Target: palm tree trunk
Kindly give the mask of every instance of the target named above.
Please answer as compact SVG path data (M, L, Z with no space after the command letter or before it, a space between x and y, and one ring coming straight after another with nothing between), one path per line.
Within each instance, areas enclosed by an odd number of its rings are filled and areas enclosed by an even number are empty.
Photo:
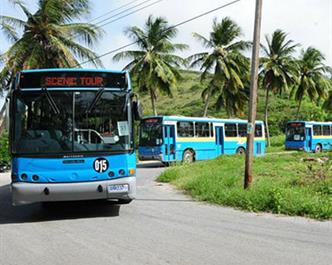
M0 112L0 135L5 131L6 123L6 117L4 117L4 115L6 108L6 104L4 104Z
M299 118L299 114L301 106L302 100L301 98L299 101L298 109L297 107L296 119L298 120Z
M205 103L204 108L203 117L206 117L208 112L209 101L211 96L211 88L208 88L208 92L205 99Z
M150 93L152 108L154 116L157 116L158 115L157 112L156 108L155 95L152 89L150 89Z
M270 137L269 133L268 118L268 112L269 96L269 90L267 87L266 89L265 105L264 118L266 131L267 145L269 148L270 144Z

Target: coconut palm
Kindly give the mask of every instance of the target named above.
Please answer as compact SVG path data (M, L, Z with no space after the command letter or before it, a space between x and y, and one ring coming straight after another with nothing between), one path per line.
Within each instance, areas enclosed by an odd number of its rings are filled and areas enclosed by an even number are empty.
M328 94L328 96L326 100L323 105L323 108L329 111L330 112L332 112L332 90L330 90ZM330 82L330 86L332 87L332 82Z
M330 82L324 74L325 74L331 70L330 68L324 65L324 57L320 51L312 47L308 47L306 50L302 50L299 60L297 61L299 70L299 84L293 87L292 94L295 94L295 98L298 102L297 115L298 119L302 101L307 96L311 101L315 101L318 99L326 98L328 91L330 87Z
M95 42L102 32L96 26L86 23L79 23L73 22L89 12L89 0L39 0L38 4L38 8L35 13L31 13L25 5L19 0L13 0L14 4L18 5L22 10L26 16L26 20L22 20L15 17L0 15L0 28L9 40L13 42L12 46L4 53L0 55L0 61L4 65L0 75L0 79L5 86L19 70L31 68L43 68L74 67L79 65L79 60L89 59L94 65L102 65L98 59L94 59L97 55L89 49ZM76 41L81 41L85 46ZM21 36L18 32L22 32Z
M228 113L230 115L243 109L248 98L244 84L244 80L248 79L249 63L247 58L240 53L251 46L249 43L238 39L242 34L241 29L235 22L228 17L224 17L220 23L214 19L209 39L197 33L193 33L194 38L200 42L208 51L192 55L188 59L191 63L190 67L195 67L199 66L202 72L201 77L201 81L208 79L210 80L207 87L202 93L202 97L205 103L204 107L203 116L207 115L210 99L213 95L218 95L216 104L217 109L224 107Z
M293 40L287 40L287 34L281 30L278 29L273 33L271 38L268 36L265 37L267 46L261 45L264 55L261 59L260 71L260 75L262 79L262 84L264 89L266 90L265 95L265 106L264 117L266 128L267 133L268 147L270 144L268 121L268 114L269 98L270 92L281 95L284 92L288 90L288 87L295 83L297 79L296 78L297 73L295 60L292 56L298 44L294 44Z
M116 62L125 59L131 59L130 63L123 68L129 70L132 74L133 78L137 83L139 90L149 92L154 115L157 115L156 101L158 93L164 93L172 97L172 90L177 87L177 82L180 77L179 67L184 63L184 60L173 53L177 51L186 49L189 46L182 44L175 44L171 41L177 34L177 29L169 26L168 22L163 17L154 17L150 15L146 21L144 29L135 26L128 28L124 33L135 42L139 49L120 52L116 54L113 58Z

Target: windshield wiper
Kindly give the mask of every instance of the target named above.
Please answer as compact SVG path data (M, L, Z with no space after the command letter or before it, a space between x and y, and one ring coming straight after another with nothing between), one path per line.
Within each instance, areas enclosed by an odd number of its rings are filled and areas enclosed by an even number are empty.
M44 88L43 86L42 91L46 93L46 96L52 109L56 115L60 114L60 111L58 107L53 98L45 86Z
M103 88L105 87L101 87L96 94L96 95L92 102L86 111L86 114L89 114L96 105L100 99L105 89Z

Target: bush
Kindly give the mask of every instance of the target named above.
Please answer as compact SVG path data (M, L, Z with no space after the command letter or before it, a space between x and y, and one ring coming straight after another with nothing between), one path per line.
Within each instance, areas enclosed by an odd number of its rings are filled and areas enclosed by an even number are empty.
M0 136L0 164L8 164L10 160L10 156L8 150L9 142L8 138L8 134L6 133L1 135Z

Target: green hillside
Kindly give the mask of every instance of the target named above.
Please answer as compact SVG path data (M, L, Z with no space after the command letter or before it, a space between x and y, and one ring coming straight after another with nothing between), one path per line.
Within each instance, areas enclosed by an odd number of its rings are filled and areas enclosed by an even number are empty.
M182 80L178 83L178 87L176 91L173 91L173 98L171 98L166 95L159 95L157 101L157 109L159 115L172 115L195 116L201 116L203 111L203 102L201 98L201 93L204 87L200 82L199 72L191 71L182 71ZM297 103L287 95L276 96L271 94L270 97L270 106L269 110L270 116L270 131L271 135L276 135L281 133L284 127L285 122L296 118ZM332 113L328 114L322 111L320 107L310 102L305 101L302 106L301 119L306 120L332 120ZM214 104L217 98L214 98L211 102L208 115L217 118L229 118L224 110L216 111ZM259 89L258 108L257 119L263 119L264 107L264 90ZM152 115L151 103L149 94L141 94L141 99L144 106L145 115ZM246 106L244 113L240 114L237 118L247 119L247 108Z

